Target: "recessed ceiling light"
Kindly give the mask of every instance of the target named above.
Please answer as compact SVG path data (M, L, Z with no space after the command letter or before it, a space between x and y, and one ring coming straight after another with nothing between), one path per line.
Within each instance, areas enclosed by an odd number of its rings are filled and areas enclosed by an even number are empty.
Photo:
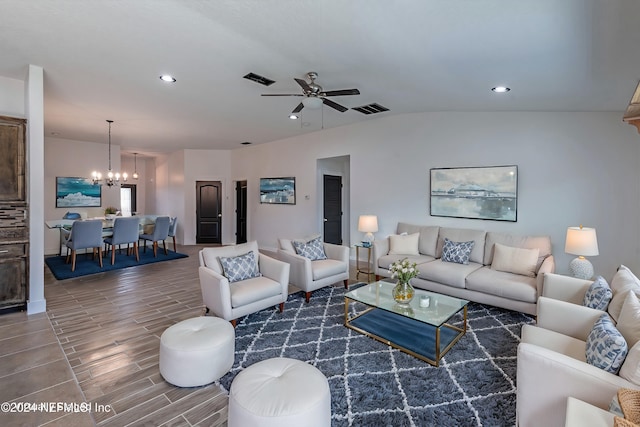
M162 81L171 83L176 82L176 80L173 76L169 75L162 75L159 77Z
M251 145L252 143L248 141L243 141L245 142L241 142L241 145Z
M496 93L505 93L510 91L511 90L509 87L501 86L497 86L491 89L491 90Z
M290 114L292 115L289 115L289 118L293 120L295 120L299 118L298 115L294 114Z

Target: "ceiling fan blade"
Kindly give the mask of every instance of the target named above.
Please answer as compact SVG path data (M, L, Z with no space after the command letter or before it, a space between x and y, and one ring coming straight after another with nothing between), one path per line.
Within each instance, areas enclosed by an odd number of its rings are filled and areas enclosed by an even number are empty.
M337 110L341 112L344 112L348 110L349 109L337 103L326 98L322 98L324 104Z
M292 115L293 114L299 113L304 107L304 104L302 102L292 111Z
M305 80L294 78L295 81L302 87L305 92L311 92L311 88Z
M337 90L329 91L323 93L323 96L338 96L355 95L359 95L360 93L358 89L345 89L341 90Z
M261 96L296 96L298 97L303 96L305 95L299 94L261 94Z

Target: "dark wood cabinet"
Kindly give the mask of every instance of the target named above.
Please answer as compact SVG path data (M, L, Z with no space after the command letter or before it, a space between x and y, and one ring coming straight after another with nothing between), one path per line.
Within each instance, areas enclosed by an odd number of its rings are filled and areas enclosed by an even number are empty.
M26 199L26 142L25 138L26 120L8 117L0 116L0 310L25 306L28 296L28 246L29 242L28 223L28 205Z

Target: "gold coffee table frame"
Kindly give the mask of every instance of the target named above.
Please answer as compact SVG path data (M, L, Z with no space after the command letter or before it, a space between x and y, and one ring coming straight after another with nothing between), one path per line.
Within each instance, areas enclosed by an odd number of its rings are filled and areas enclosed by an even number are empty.
M393 299L391 292L395 284L390 282L378 281L351 291L345 294L345 326L355 331L413 356L434 366L439 366L440 359L466 334L467 324L467 306L469 301L427 291L416 289L414 297L409 307L399 306ZM383 310L412 320L419 323L429 325L435 329L435 360L399 345L391 339L382 337L371 331L366 330L352 324L353 321L374 310ZM457 333L445 348L441 350L441 328L449 328ZM349 302L359 302L369 307L353 317L349 316ZM463 312L463 326L459 327L448 323L451 318L462 310ZM421 296L430 297L429 307L420 307Z

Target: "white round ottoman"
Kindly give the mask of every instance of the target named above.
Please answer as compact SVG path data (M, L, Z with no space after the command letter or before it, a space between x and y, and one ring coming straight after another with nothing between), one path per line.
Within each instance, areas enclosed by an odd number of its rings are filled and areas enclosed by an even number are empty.
M254 364L241 371L234 379L230 387L228 411L228 427L245 427L249 426L272 427L329 427L331 423L331 396L327 379L318 369L302 361L286 358L272 358Z
M235 339L235 332L233 327L228 321L215 317L198 317L182 321L166 329L161 336L160 343L159 365L161 374L166 381L180 387L195 387L211 383L218 379L228 372L234 363Z

